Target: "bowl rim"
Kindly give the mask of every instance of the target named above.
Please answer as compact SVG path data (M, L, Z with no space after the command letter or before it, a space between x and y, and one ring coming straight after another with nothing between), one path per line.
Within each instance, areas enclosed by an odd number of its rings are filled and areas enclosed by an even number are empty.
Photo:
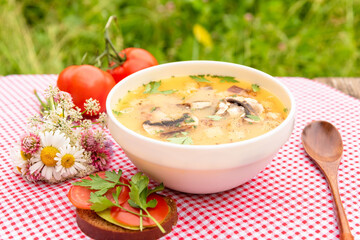
M108 116L112 122L123 130L127 133L147 142L169 148L177 148L190 150L199 149L205 149L203 150L211 149L232 148L238 146L242 146L250 144L272 136L282 130L295 119L296 105L295 99L293 95L290 91L284 84L274 77L266 73L254 68L239 64L227 62L220 61L204 60L190 60L186 61L180 61L161 64L144 69L134 73L126 77L119 82L112 88L107 97L106 104L106 109ZM290 111L287 117L280 125L273 129L261 135L245 140L236 142L219 144L217 145L189 145L177 144L158 140L148 137L142 135L126 127L117 120L112 111L111 106L111 100L118 88L125 84L133 78L151 71L156 68L161 68L169 66L177 65L196 64L196 63L203 64L209 63L210 64L218 64L232 66L242 68L248 71L252 71L258 74L270 79L274 82L285 91L290 100Z

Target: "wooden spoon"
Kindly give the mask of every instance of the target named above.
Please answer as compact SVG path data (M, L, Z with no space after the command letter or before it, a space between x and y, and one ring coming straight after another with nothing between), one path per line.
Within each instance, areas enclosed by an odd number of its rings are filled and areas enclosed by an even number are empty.
M345 240L353 240L354 238L351 233L348 221L342 205L338 188L338 179L337 181L338 170L343 151L343 145L341 136L337 129L330 123L325 121L314 121L305 127L302 133L302 143L306 152L318 166L325 176L330 187L334 202L340 234L340 239Z

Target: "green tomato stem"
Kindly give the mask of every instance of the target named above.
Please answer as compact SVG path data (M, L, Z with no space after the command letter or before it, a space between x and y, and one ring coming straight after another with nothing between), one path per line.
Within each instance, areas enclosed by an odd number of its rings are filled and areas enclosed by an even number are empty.
M113 51L115 55L115 59L119 62L119 66L120 65L125 62L126 58L126 56L124 56L124 58L121 57L116 50L111 40L110 39L109 34L109 30L108 32L111 22L116 20L117 19L116 16L110 16L107 23L105 27L104 35L106 47L107 56L108 64L110 64L110 59L111 55L109 51L109 45L112 51Z

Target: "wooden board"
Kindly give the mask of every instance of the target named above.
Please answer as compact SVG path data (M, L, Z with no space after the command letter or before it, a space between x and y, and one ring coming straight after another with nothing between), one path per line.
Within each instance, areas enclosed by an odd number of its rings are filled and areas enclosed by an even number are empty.
M326 78L315 78L312 80L324 83L333 87L343 92L356 98L360 99L360 78L349 78L333 77L330 77Z

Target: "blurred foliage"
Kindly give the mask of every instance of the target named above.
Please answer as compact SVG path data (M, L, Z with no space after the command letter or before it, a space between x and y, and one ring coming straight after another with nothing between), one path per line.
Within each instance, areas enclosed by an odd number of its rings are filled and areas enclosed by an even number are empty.
M61 1L51 0L46 1L26 0L19 1L11 0L0 0L0 75L35 73L58 73L68 65L79 64L85 53L93 57L104 49L103 30L109 16L114 15L118 17L117 25L111 28L112 38L119 50L123 47L142 47L153 53L160 63L184 60L199 59L226 61L252 66L275 76L302 76L306 77L329 76L360 76L359 59L359 29L360 14L360 0L270 0L266 1L254 0L220 0L216 1L196 0L175 0L171 1L159 0L85 0L81 1L65 0Z

